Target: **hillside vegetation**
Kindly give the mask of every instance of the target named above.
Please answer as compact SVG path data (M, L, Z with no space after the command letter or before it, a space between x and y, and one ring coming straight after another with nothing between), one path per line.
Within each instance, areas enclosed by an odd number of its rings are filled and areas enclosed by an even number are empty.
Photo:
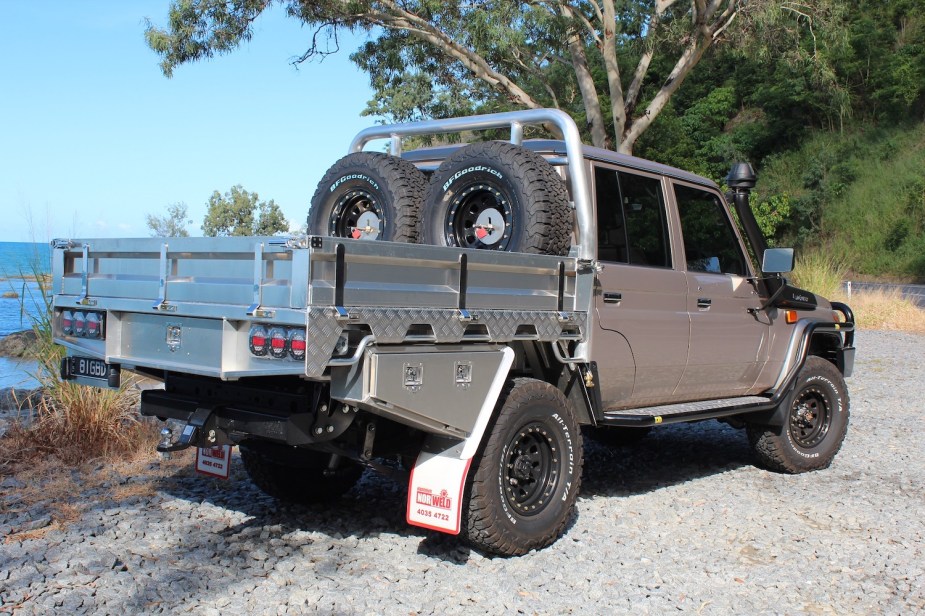
M796 245L806 250L822 250L835 262L856 276L925 281L925 122L909 126L886 129L859 129L843 132L819 132L806 139L798 149L769 157L761 168L757 203L767 213L773 203L788 215L777 231L778 244Z

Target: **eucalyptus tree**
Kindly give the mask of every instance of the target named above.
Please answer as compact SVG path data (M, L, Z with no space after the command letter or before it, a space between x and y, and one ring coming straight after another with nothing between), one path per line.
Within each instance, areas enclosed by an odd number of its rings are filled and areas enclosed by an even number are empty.
M293 61L297 63L339 51L341 30L365 30L371 39L351 56L369 75L376 94L367 111L400 120L459 115L478 111L551 106L566 109L583 123L592 144L629 153L711 47L721 44L750 44L754 36L800 28L812 31L814 21L831 13L839 2L830 0L480 0L174 0L165 28L148 23L146 41L162 58L161 68L168 77L179 64L230 51L252 37L254 21L273 4L282 5L288 14L310 28L305 52Z

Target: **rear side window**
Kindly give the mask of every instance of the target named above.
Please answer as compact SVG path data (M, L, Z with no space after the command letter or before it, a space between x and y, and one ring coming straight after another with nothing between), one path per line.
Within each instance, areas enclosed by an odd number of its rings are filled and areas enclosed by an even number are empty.
M595 181L598 228L598 252L599 260L657 267L671 267L666 215L661 183L659 179L601 167L595 167Z
M745 276L747 272L744 258L730 220L721 201L715 194L699 189L676 185L675 192L684 240L685 256L688 271Z

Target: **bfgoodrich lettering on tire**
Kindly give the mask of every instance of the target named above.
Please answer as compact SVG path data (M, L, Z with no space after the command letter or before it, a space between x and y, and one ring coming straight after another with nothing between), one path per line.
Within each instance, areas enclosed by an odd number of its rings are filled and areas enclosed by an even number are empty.
M483 446L475 457L463 507L465 531L469 542L479 549L507 556L520 555L549 545L561 536L572 513L580 485L583 456L581 434L569 403L558 389L547 383L522 377L509 382L500 401L501 406Z
M797 378L792 401L783 426L748 425L747 430L750 442L760 463L772 470L789 473L797 473L827 468L839 450L847 432L849 417L849 397L842 375L831 362L816 356L809 356Z
M559 255L568 253L572 230L572 214L565 185L550 164L536 153L506 142L486 142L466 145L443 162L431 178L427 191L423 216L423 243L444 246Z
M312 199L308 219L309 234L364 240L377 240L408 242L418 242L420 228L419 213L424 196L426 181L424 174L409 162L397 157L375 152L350 153L335 163L322 178Z

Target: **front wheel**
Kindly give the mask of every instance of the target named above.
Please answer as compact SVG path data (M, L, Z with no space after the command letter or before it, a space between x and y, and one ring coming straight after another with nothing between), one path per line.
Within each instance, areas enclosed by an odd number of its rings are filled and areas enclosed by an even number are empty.
M839 450L846 435L849 418L849 398L843 376L833 364L819 357L809 356L798 375L792 400L784 425L780 426L768 426L749 424L747 428L749 440L760 463L771 470L788 473L798 473L827 468Z
M549 545L562 535L573 510L580 484L583 457L581 434L569 403L560 391L550 384L532 379L521 378L510 381L502 397L501 407L482 448L473 460L473 468L464 508L467 539L474 546L485 551L507 556L520 555Z

